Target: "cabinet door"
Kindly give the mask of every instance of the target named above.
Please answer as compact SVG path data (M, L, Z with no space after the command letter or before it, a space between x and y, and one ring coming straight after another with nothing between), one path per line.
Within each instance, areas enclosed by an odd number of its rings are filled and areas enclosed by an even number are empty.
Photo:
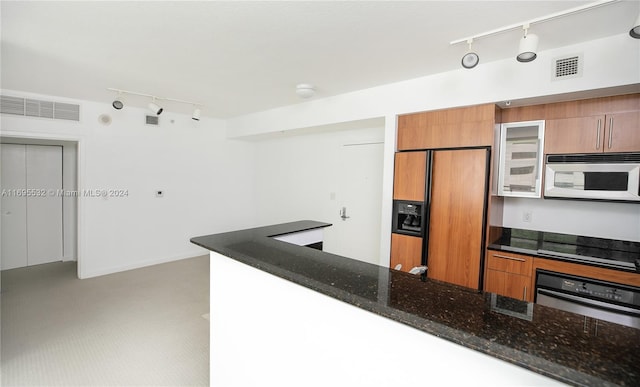
M434 152L433 161L428 246L427 255L428 277L434 279L476 289L479 288L480 271L483 248L483 236L485 208L485 202L487 194L487 169L488 151L484 149L463 149L461 150L444 150Z
M542 146L544 139L544 120L537 121L530 121L507 123L501 125L498 189L498 195L503 196L526 197L540 197L541 193L542 159Z
M636 152L640 151L640 111L630 112L607 115L605 125L606 130L603 142L605 152Z
M494 104L480 105L402 115L398 117L398 129L397 140L398 150L425 149L482 146L491 146L493 142L496 108Z
M394 180L393 199L397 200L424 201L425 197L426 162L426 151L419 151L415 152L404 152L396 153L395 157L394 174Z
M530 277L494 270L487 270L485 289L488 293L489 292L512 298L532 302L533 300L533 295L530 289Z
M590 116L588 117L582 117L559 119L547 120L545 130L544 153L549 154L580 153L591 153L602 152L605 141L604 132L605 116Z
M504 295L511 298L528 301L533 301L533 297L529 288L530 281L530 277L519 275L506 273L506 279L505 284Z
M401 270L407 272L414 267L421 265L422 255L422 238L398 234L392 233L391 244L391 259L390 264L391 268L395 268L398 263L402 265Z

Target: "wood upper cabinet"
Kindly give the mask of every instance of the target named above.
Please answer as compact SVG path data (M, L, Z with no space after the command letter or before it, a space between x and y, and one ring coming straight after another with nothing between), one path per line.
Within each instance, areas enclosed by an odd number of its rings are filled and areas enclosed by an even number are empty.
M640 152L640 111L630 112L605 115L605 135L603 139L604 152Z
M529 256L499 251L493 251L489 250L487 256L486 262L487 266L485 288L486 291L513 298L526 301L533 302L534 297L532 283L532 268L533 258Z
M615 152L640 152L640 111L635 111L603 115L547 120L545 136L545 154L582 153Z
M393 200L425 201L425 192L427 155L426 151L417 151L415 152L400 152L395 154L394 177Z
M391 246L390 267L394 268L399 264L401 264L401 271L407 272L413 268L421 265L422 255L422 238L392 233L391 238Z
M473 106L425 112L403 115L398 117L398 150L429 149L476 146L493 146L494 129L496 113L496 105L490 104Z

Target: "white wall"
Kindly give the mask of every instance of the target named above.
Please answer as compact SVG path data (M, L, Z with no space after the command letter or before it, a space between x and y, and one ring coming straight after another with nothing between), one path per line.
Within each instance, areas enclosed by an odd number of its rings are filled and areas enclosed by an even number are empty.
M392 117L398 114L476 104L500 102L508 100L528 99L630 85L640 84L640 44L626 34L611 37L541 52L535 62L523 64L511 59L489 63L482 63L472 70L461 69L449 72L315 100L238 117L228 121L228 137L235 138L315 126L328 125L385 116L387 132L385 140L388 147L391 138L395 138L395 127L391 127ZM638 207L616 204L574 203L564 206L561 212L556 211L555 204L547 200L534 203L534 221L523 228L542 229L610 238L639 240ZM584 66L582 76L559 81L552 80L552 65L556 58L582 53ZM522 212L533 204L527 202L511 201L506 204L504 209L505 227L524 226L518 222ZM392 203L392 178L385 177L383 203ZM388 153L385 149L385 174L393 170L393 159ZM601 224L616 225L607 229L589 225L596 217ZM391 225L383 220L383 235L390 233ZM388 251L389 244L384 239L381 244L383 250ZM573 219L591 219L590 222L573 222ZM389 212L383 207L383 217Z
M640 241L640 205L631 203L613 203L584 201L519 198L504 198L503 226L513 228L536 230L623 240ZM531 222L523 222L523 212L531 212Z
M202 254L206 251L190 243L189 239L194 236L253 226L256 222L252 210L254 173L253 166L253 143L225 139L225 121L204 118L199 122L192 121L190 116L173 114L168 107L160 117L160 127L144 125L145 110L125 107L122 111L116 111L108 104L72 100L3 90L2 94L81 104L81 122L45 119L6 115L1 116L2 136L52 139L78 142L79 191L86 189L123 189L128 191L128 197L116 198L79 197L78 242L79 276L85 278ZM104 113L111 115L114 121L108 126L98 123L98 116ZM164 190L164 198L155 198L155 190Z
M341 163L342 149L345 144L379 143L384 141L384 124L382 120L378 122L367 122L363 128L327 128L274 135L256 142L255 166L256 178L255 184L256 194L255 208L258 224L271 224L306 219L328 222L335 225L324 230L324 243L326 251L337 253L346 250L340 245L344 242L341 235L336 235L343 229L339 214L339 207L344 193L341 184L342 171L346 168ZM379 245L381 235L377 234L362 240L357 239L363 235L352 235L353 243L370 244ZM373 216L377 217L376 222L380 222L379 207ZM381 195L382 185L378 191L369 193L373 195ZM378 262L378 256L369 258ZM380 180L383 173L380 169Z

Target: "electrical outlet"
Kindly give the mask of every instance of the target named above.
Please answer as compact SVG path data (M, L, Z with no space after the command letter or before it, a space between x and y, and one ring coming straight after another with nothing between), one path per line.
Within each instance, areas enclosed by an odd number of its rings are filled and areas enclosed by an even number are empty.
M532 212L530 211L524 211L522 217L523 222L527 222L528 223L532 222Z

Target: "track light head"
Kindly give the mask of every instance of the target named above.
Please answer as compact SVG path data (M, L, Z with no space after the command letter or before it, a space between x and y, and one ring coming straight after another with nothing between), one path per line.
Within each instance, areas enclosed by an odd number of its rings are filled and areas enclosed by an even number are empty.
M192 119L196 121L200 121L201 111L199 108L195 108L192 115Z
M536 59L537 55L537 49L539 40L537 35L533 34L527 34L527 31L530 25L526 24L523 26L524 32L524 36L520 40L518 54L516 58L518 62L530 62Z
M149 110L151 110L154 114L159 115L163 112L163 108L158 105L154 102L150 102L148 105ZM155 102L155 99L154 100Z
M468 39L467 42L469 46L469 50L462 58L461 63L464 68L469 69L474 68L479 62L479 57L476 53L471 51L471 47L473 40L474 39Z
M640 15L639 13L638 17L629 32L629 34L632 38L639 39L640 39Z
M469 69L474 68L479 62L479 57L476 53L472 52L469 52L462 57L461 63L464 68Z
M122 92L118 92L117 96L116 97L112 103L112 107L117 110L121 110L124 106L124 100Z

